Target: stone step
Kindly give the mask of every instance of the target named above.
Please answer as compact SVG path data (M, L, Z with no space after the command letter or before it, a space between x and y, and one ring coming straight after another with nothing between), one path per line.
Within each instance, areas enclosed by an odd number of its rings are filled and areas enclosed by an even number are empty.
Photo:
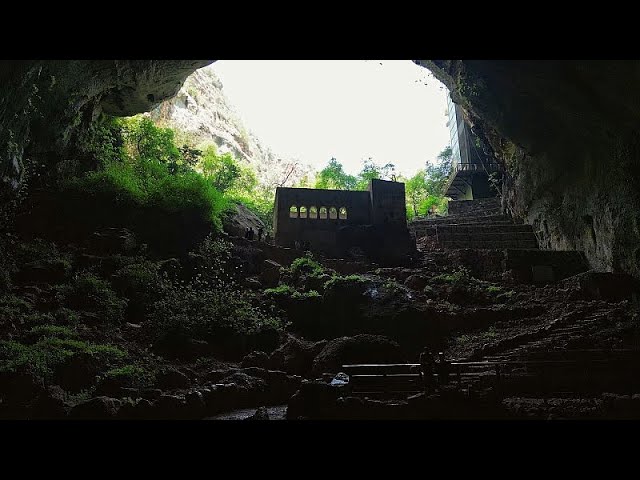
M415 225L449 223L485 223L495 221L506 221L510 223L513 223L511 218L506 215L496 214L495 215L491 215L479 217L471 215L471 216L450 215L445 217L417 219L412 221L409 226Z
M428 232L435 231L436 228L447 227L471 227L475 226L496 227L506 227L510 226L515 225L513 222L501 221L500 222L480 223L481 222L467 223L444 223L436 225L426 225L410 226L409 229L414 232L418 233L428 231Z
M427 231L432 232L440 237L443 236L455 236L460 235L464 236L484 234L522 233L534 233L531 225L474 225L446 225L435 227L431 230L424 230Z
M501 207L501 199L497 197L492 198L471 200L464 200L450 201L448 205L448 211L452 214L463 213L467 214L473 212L480 215L482 211L500 209Z
M490 250L497 250L512 249L525 250L536 249L537 247L535 240L512 240L490 241L482 242L484 241L470 241L466 242L461 240L459 241L439 241L438 244L447 249L465 249L469 248L473 249Z
M495 249L514 248L529 248L534 249L538 248L537 241L534 234L530 232L489 233L483 233L467 234L461 232L437 234L437 243L446 248L478 248L482 249L489 248ZM436 238L435 236L424 235L429 237Z

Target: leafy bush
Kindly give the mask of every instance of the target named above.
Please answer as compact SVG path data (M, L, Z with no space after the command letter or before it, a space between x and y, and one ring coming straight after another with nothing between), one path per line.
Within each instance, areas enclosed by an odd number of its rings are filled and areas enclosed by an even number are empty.
M70 255L60 251L55 243L41 238L36 238L26 242L19 242L12 254L18 264L23 264L35 262L45 262L49 263L60 262L70 267Z
M297 291L288 285L284 284L277 287L265 289L264 292L266 295L273 296L292 296Z
M324 274L324 268L317 262L313 258L312 254L309 252L306 256L295 259L291 264L289 270L293 278L296 279L303 275L308 276L314 276L316 277Z
M217 229L221 228L221 216L227 207L227 201L205 178L193 171L185 171L179 174L172 175L165 166L155 161L141 158L129 161L106 163L102 170L91 172L82 177L71 179L64 184L68 196L78 200L82 199L96 205L92 208L97 214L104 213L107 218L120 219L119 223L134 224L135 217L131 219L132 211L148 209L165 215L188 211L200 221L210 221Z
M57 287L56 298L65 306L71 309L83 312L84 316L95 317L99 318L104 323L120 323L123 319L124 311L127 305L127 301L119 298L111 288L110 284L106 281L101 279L90 273L86 273L76 276L72 283Z
M31 313L33 309L33 305L23 299L12 294L6 294L0 298L0 326L4 323L23 323L20 319L24 318L27 314Z
M257 333L264 329L283 328L280 320L272 316L262 308L253 294L238 288L234 284L214 283L197 278L188 284L169 283L161 299L154 303L151 315L152 336L158 338L166 334L179 335L219 342L229 335L236 334L247 335Z
M146 370L141 367L133 365L126 365L122 367L116 368L110 370L105 373L105 377L127 377L138 376L147 374Z
M193 164L199 159L199 151L187 147L177 148L172 130L155 126L149 118L134 117L116 122L119 127L123 145L110 154L101 155L100 168L77 177L68 178L61 182L61 192L55 195L55 200L60 203L61 216L79 236L86 236L87 231L103 226L118 226L130 228L146 243L161 250L186 252L210 231L222 229L221 217L228 208L229 202L211 181L193 169Z
M140 387L148 385L152 383L154 375L143 367L136 365L129 364L118 368L113 368L107 371L103 376L104 380L109 381L115 380L119 384L131 387Z
M463 267L460 267L452 273L437 275L433 280L437 282L448 283L456 285L465 285L474 280L471 276L469 270Z
M126 357L127 353L111 345L94 344L72 339L65 339L53 337L45 337L31 345L20 343L16 341L0 341L0 371L25 371L31 373L39 378L49 379L58 365L62 365L75 355L80 354L88 355L105 364L110 364Z
M79 313L75 311L64 307L60 307L53 314L55 318L56 324L71 325L76 325L80 323L80 318Z
M42 325L37 325L30 329L28 333L29 335L39 339L43 337L66 338L73 338L78 336L78 333L76 331L64 326L55 325L47 324Z
M125 155L123 131L124 119L102 115L86 129L80 129L75 145L77 149L77 158L62 161L58 167L60 173L63 178L67 178L72 175L77 175L89 170L93 170L107 162L118 161Z
M509 300L514 296L516 292L512 290L510 290L505 292L499 293L497 297L496 296L496 301L501 302L508 300Z
M233 246L231 242L208 235L198 246L195 253L201 257L202 261L201 270L199 273L204 274L205 272L210 279L214 276L221 277L229 282L230 278L225 270L232 255L232 250Z
M390 296L388 295L394 296L399 294L403 292L403 288L397 281L392 279L389 279L384 282L383 287L386 292L386 295Z
M346 276L334 276L329 280L325 284L325 289L337 289L355 287L359 289L364 286L367 281L365 278L358 275L350 275Z
M297 299L318 298L322 297L321 296L316 290L310 290L306 292L302 292L296 291L292 294L292 298Z
M131 300L145 303L154 299L161 293L161 279L158 273L158 265L149 261L127 265L120 269L111 278L115 291Z

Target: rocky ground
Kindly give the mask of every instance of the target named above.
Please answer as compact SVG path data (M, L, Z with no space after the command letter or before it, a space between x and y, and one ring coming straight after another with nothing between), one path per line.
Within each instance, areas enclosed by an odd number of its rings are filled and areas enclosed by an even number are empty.
M414 363L425 344L453 361L497 359L567 359L571 352L629 350L638 346L640 319L635 291L613 295L596 286L612 280L588 274L549 285L519 284L504 275L494 282L474 278L473 253L425 247L412 267L380 268L362 260L334 261L235 237L227 265L248 297L280 322L243 336L222 331L208 337L162 332L157 309L168 292L154 288L170 277L177 283L196 279L207 259L203 252L182 258L158 258L148 253L129 231L107 229L97 232L86 245L62 245L39 239L8 235L2 239L3 270L0 279L0 414L4 418L111 418L134 419L171 418L282 418L284 404L288 404L287 418L630 418L636 415L640 401L634 385L615 375L634 363L610 363L600 375L610 380L589 391L569 385L544 389L515 369L505 373L505 388L497 389L490 374L487 379L443 389L431 397L417 396L403 399L361 398L327 384L345 363ZM565 378L578 377L570 370Z

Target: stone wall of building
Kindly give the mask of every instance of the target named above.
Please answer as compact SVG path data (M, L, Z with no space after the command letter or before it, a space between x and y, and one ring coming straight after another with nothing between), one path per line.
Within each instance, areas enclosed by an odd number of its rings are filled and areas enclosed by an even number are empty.
M298 188L277 188L274 221L275 243L280 246L294 247L297 241L300 246L335 256L342 256L354 248L359 248L370 258L377 261L388 258L395 262L398 258L408 256L412 250L411 236L407 230L405 192L403 183L375 179L370 181L367 191L326 190Z
M303 244L307 241L312 250L318 250L337 255L337 232L340 227L352 225L363 225L371 223L371 205L369 192L363 191L327 190L299 188L285 188L279 187L276 192L274 219L275 240L278 245L288 247L293 247L297 241Z
M405 187L404 183L374 179L369 182L369 189L371 197L371 223L375 225L386 225L403 226L406 228L407 223L406 218L406 210Z

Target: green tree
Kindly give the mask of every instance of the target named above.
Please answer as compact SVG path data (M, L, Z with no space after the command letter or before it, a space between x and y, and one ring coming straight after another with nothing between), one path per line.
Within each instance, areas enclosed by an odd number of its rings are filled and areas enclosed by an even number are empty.
M407 214L410 219L419 214L419 208L428 195L429 193L426 180L426 174L425 170L420 170L413 176L405 181L405 191L407 206Z
M451 171L452 152L450 147L445 147L438 155L435 164L427 164L425 170L420 170L412 177L408 179L399 179L405 183L405 188L407 207L407 217L410 220L419 215L423 216L433 211L442 214L447 212L448 201L443 192Z
M447 146L437 155L437 161L435 165L427 165L426 171L427 185L429 192L435 195L442 195L444 194L443 190L451 173L452 163L452 152L451 147Z
M254 191L258 185L258 180L255 171L248 165L244 165L237 162L237 166L239 169L239 173L229 190L234 193L239 194L243 194L252 196Z
M356 189L359 190L366 190L370 179L390 179L395 171L395 164L388 163L382 166L377 165L371 158L363 161L363 167L358 175Z
M182 160L182 156L180 151L176 146L174 140L174 132L169 128L165 128L157 127L149 118L142 116L136 116L126 119L122 123L122 132L125 142L125 147L129 155L135 158L140 158L146 160L154 160L164 164L179 164Z
M190 168L192 168L196 166L200 160L202 156L202 151L198 149L193 148L187 144L185 144L179 148L180 153L182 157L184 164Z
M342 164L338 162L336 158L332 158L326 167L319 172L316 177L315 188L322 189L354 190L358 184L358 180L355 176L347 174L344 170Z
M215 145L209 145L203 151L202 158L200 164L200 168L204 177L208 179L218 191L224 192L232 188L235 184L237 180L241 175L241 169L234 157L228 152L221 155L218 154L217 149Z
M305 174L304 176L300 178L298 182L294 185L294 187L299 188L314 188L315 182L316 184L315 179L310 178L308 174Z

